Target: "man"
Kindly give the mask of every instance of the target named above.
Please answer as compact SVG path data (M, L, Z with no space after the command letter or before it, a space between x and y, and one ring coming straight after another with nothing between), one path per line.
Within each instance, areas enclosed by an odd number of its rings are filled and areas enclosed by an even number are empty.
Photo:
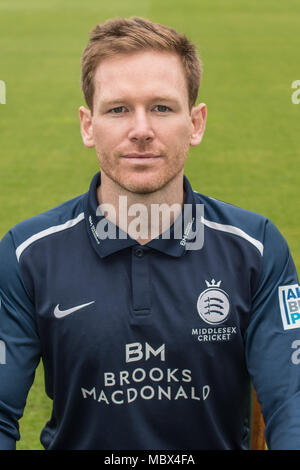
M270 221L263 217L194 192L184 174L184 167L190 146L199 145L205 129L206 107L203 103L195 106L202 69L195 48L184 36L167 27L139 18L118 18L99 25L93 30L82 59L82 86L87 105L79 109L82 138L86 147L95 147L102 172L93 177L89 192L45 213L19 224L4 236L0 246L1 272L0 337L3 351L0 369L0 447L11 450L19 437L18 424L39 358L43 359L47 395L53 400L53 412L41 435L41 443L49 449L247 449L249 444L250 382L254 382L265 418L267 446L271 449L300 449L299 284L287 243Z

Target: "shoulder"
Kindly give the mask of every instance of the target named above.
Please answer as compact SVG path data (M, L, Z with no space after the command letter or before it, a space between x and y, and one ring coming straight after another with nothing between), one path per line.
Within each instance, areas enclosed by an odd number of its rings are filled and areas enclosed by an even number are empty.
M203 223L207 229L218 232L221 234L227 234L245 241L245 243L254 247L260 252L262 257L264 253L265 243L274 245L285 243L284 239L277 228L272 221L263 215L234 205L229 203L212 198L194 191L195 199L204 205L204 210Z
M84 220L84 214L83 203L84 195L80 195L49 210L21 222L14 226L6 235L3 240L9 235L11 237L18 262L20 257L26 248L41 239L62 231L66 230L75 226L79 223Z

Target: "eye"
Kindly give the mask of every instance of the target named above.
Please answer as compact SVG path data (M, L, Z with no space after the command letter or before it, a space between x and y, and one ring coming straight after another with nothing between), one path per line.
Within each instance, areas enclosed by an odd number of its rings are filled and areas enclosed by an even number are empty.
M120 106L115 108L114 108L109 111L109 113L116 114L121 114L123 109L124 109L124 106Z
M168 107L164 105L158 105L154 108L157 108L159 112L165 113L166 111L170 111L172 110Z

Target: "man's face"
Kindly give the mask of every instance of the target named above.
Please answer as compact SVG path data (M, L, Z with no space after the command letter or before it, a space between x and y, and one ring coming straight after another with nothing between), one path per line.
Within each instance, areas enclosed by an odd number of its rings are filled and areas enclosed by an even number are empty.
M178 56L174 54L151 51L146 51L123 55L119 55L103 60L96 70L94 79L95 91L93 105L93 114L84 108L80 107L80 116L84 143L89 147L95 146L102 172L109 178L120 186L131 192L142 194L153 192L165 187L170 181L183 172L190 145L198 145L200 124L203 134L205 123L204 105L196 113L193 107L195 118L189 113L187 86L182 65ZM196 127L199 132L195 141Z

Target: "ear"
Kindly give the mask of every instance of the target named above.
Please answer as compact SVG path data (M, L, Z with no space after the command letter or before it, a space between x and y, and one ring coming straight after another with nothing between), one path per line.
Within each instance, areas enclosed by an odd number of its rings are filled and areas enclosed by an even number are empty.
M82 105L79 109L79 113L80 125L81 133L84 145L89 148L95 147L93 135L92 116L91 111L83 106Z
M205 129L207 116L207 109L205 103L201 103L195 107L192 108L191 114L191 118L193 129L190 140L190 144L191 146L195 146L199 145L202 140Z

